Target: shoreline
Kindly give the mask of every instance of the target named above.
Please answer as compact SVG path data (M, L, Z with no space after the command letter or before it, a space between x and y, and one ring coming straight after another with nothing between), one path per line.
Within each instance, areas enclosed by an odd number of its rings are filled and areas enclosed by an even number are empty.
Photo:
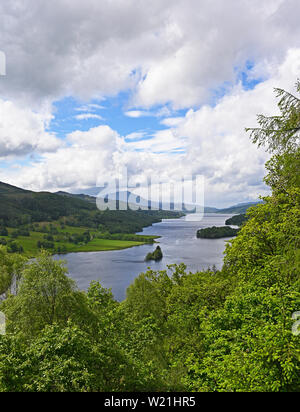
M154 242L153 243L143 242L136 242L132 241L132 243L137 243L135 244L134 244L122 247L123 246L117 247L97 249L89 249L87 244L86 246L87 246L86 250L72 250L65 252L56 252L51 255L54 256L64 256L69 254L82 253L103 252L124 250L145 245L153 245L158 243L160 243L154 240ZM154 238L157 239L161 238L161 236L158 236ZM114 240L117 242L121 242L122 241ZM105 239L98 239L101 240L107 240ZM84 247L85 249L85 246L81 246ZM129 242L131 241L126 241Z
M11 242L15 243L23 248L22 252L15 251L10 253L17 253L29 259L37 258L42 250L48 251L51 256L64 256L71 253L87 253L94 252L117 251L145 245L154 245L161 236L157 235L149 236L142 234L143 230L156 224L161 223L166 219L164 218L157 222L143 227L141 232L129 234L123 233L115 234L102 234L103 236L99 233L91 228L85 227L66 227L58 233L52 234L48 232L36 231L29 231L30 235L28 236L24 236L20 235L15 238L11 237L12 232L16 230L15 228L8 228L9 233L8 236L1 236L2 239L8 243L2 245L5 247ZM68 233L72 235L81 234L88 231L92 235L90 242L78 244L66 240L64 241L54 239L57 237ZM39 242L44 243L46 234L48 234L53 238L51 241L53 247L37 247ZM185 216L181 216L174 219L180 219ZM129 239L125 239L127 235Z

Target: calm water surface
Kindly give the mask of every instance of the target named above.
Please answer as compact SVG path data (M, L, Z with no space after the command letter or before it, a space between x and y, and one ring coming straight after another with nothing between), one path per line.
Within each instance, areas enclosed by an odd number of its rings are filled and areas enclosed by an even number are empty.
M74 253L56 257L67 261L70 276L74 279L80 289L87 290L91 281L98 280L104 288L111 288L116 299L120 301L126 297L126 289L141 272L145 272L149 266L156 270L164 270L168 264L185 262L189 271L203 270L214 265L220 268L223 262L223 254L227 239L197 239L196 235L197 229L213 226L224 226L225 220L233 215L207 214L200 222L194 214L179 219L167 220L144 229L140 234L162 236L158 240L165 258L160 262L144 262L145 256L155 249L156 245L144 245L119 251Z

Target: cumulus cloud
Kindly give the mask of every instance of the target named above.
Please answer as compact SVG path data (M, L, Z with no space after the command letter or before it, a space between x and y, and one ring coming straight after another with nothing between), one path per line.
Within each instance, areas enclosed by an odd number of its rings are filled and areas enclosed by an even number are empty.
M7 76L0 78L0 155L3 159L35 153L39 155L38 162L33 160L20 169L2 169L0 179L34 189L54 189L94 186L99 174L107 175L125 164L136 178L153 173L166 177L188 174L203 174L206 178L207 203L214 205L255 198L266 189L261 183L267 156L263 150L258 151L250 142L243 127L256 125L256 113L273 114L277 109L271 87L278 86L293 91L293 84L300 75L300 26L298 20L300 5L299 0L203 0L200 5L199 0L154 0L150 2L97 0L55 0L48 2L41 0L17 0L0 4L0 29L1 47L7 56ZM89 102L114 96L123 91L129 92L130 100L125 105L125 116L140 120L145 116L161 117L162 130L145 134L140 123L138 130L126 131L127 135L123 137L109 126L101 126L85 131L75 131L61 140L49 131L53 101L68 96L79 97L88 103L76 109L76 120L102 119L98 112L103 106ZM242 71L246 71L248 83L259 79L261 83L248 91L239 80ZM187 109L187 115L180 114L175 114L178 109Z
M58 149L62 144L62 142L46 130L52 117L50 112L45 107L45 110L38 113L34 112L28 108L16 105L11 101L5 101L0 98L0 158L5 158L11 156L23 156L33 152L43 153L46 152L52 152Z
M206 179L207 189L206 187L207 200L212 204L217 204L227 199L245 200L254 199L267 192L261 180L265 173L264 165L269 155L262 149L258 150L249 139L249 135L244 131L245 127L256 127L256 115L260 113L271 115L278 113L277 101L273 91L274 87L281 87L293 92L296 78L300 71L300 49L292 49L287 53L286 57L280 66L273 70L273 77L259 84L252 90L245 90L240 83L229 94L225 96L214 106L204 105L198 110L189 110L184 119L174 118L174 125L171 129L173 134L181 137L186 137L187 144L186 153L181 164L177 166L178 170L186 170L193 174L203 174ZM169 125L173 122L168 119Z
M273 91L273 87L281 86L293 92L295 73L300 63L300 49L294 49L289 51L281 65L275 70L271 78L259 84L252 90L245 90L240 83L229 94L225 96L214 106L205 105L197 110L190 109L184 117L168 120L170 128L156 132L153 136L146 136L144 131L138 132L122 137L108 126L101 126L85 131L77 131L67 135L65 143L52 153L45 153L42 160L22 168L22 174L19 170L1 173L7 181L34 189L48 189L55 190L60 188L71 189L75 187L83 187L95 186L98 179L110 179L116 171L126 166L130 175L138 180L144 180L146 176L157 175L164 179L178 179L186 175L204 175L206 183L206 204L218 206L228 205L234 202L254 200L260 195L268 192L261 180L265 173L264 165L269 155L262 149L258 150L251 142L244 128L255 126L257 113L272 114L277 112L276 100Z
M77 131L69 134L66 138L65 144L52 153L46 153L43 157L43 161L35 162L22 168L22 173L18 170L2 171L0 178L14 183L33 190L40 190L44 189L53 190L57 190L61 188L84 187L94 186L99 176L110 176L115 167L114 157L120 146L121 139L117 133L107 126L99 126L86 132L82 131Z
M282 58L288 47L299 47L300 29L297 17L300 11L299 0L228 0L204 1L192 0L139 2L132 0L122 1L70 0L55 0L46 3L42 0L15 0L13 4L5 1L0 4L0 29L2 44L7 57L8 78L0 83L0 93L8 97L21 98L37 103L44 98L53 99L72 94L88 98L112 95L129 88L133 90L133 103L149 107L157 103L171 102L174 107L188 107L205 102L212 90L226 82L234 81L237 67L243 68L248 59L257 63L277 62Z

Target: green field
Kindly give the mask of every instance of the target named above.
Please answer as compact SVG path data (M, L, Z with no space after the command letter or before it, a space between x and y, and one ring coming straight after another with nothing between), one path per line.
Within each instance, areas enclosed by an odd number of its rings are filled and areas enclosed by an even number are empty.
M16 243L23 248L22 255L29 257L36 257L44 247L38 247L38 242L45 242L45 236L51 235L53 238L53 247L46 248L51 254L62 254L80 252L108 251L115 250L119 250L154 242L156 237L152 236L126 235L122 234L113 235L114 239L104 238L111 236L108 234L103 234L85 227L75 227L67 226L63 228L55 224L54 226L58 233L53 234L37 231L29 231L30 236L18 236L14 239L12 235L15 230L16 229L8 228L8 236L0 236L0 239L7 242L7 244L12 242ZM82 235L87 232L89 232L91 239L85 242L82 241L75 244L67 239L69 237ZM40 228L44 228L47 223L40 224ZM122 239L125 235L126 239Z
M75 252L84 252L112 250L117 250L138 246L145 244L145 242L126 241L120 240L99 239L95 239L86 245L75 247L70 247L70 251Z

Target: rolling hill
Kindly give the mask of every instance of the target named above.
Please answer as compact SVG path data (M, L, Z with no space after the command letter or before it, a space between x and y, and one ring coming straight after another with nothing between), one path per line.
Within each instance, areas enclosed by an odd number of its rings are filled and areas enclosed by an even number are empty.
M217 213L222 214L245 214L249 208L261 203L263 202L250 202L248 203L243 203L232 206L228 208L223 209L219 209L215 212Z
M141 231L145 227L161 221L164 218L174 218L183 216L182 213L163 211L129 211L99 211L96 206L94 198L84 195L75 195L63 192L58 193L40 192L36 192L25 190L0 182L0 226L17 227L35 222L47 222L60 221L71 226L94 228L101 228L102 232L107 231L111 233L135 233Z
M94 210L95 206L79 198L63 197L47 192L35 192L22 189L0 182L0 220L3 225L15 227L16 226L34 221L52 221L64 216L70 216L82 211L83 212L88 212Z
M88 227L97 227L101 224L106 229L115 232L117 230L127 233L133 233L134 229L137 231L148 225L159 221L163 218L174 217L179 217L183 215L181 212L165 211L161 210L117 211L99 211L96 206L95 197L85 194L73 194L65 192L50 193L48 192L35 192L23 189L1 182L0 183L0 226L16 227L33 222L51 221L55 221L63 218L68 220L68 223L77 226L84 225ZM246 212L249 207L253 206L258 203L242 203L225 209L205 208L206 213L241 214ZM145 203L144 199L141 199L141 206Z

